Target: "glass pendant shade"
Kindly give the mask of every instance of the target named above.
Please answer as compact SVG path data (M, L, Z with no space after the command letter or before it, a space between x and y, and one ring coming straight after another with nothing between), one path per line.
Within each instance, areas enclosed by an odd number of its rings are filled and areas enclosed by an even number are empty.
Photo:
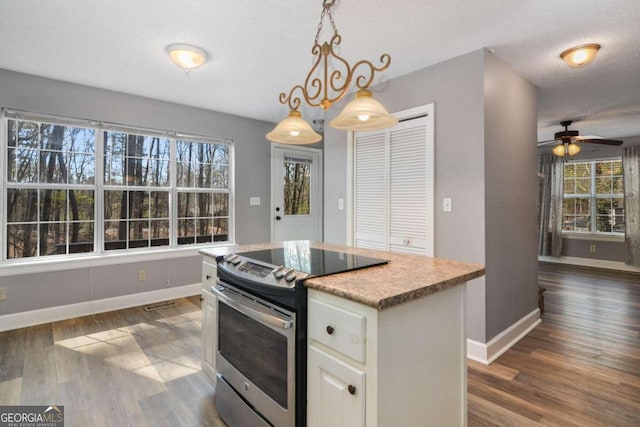
M581 148L577 144L573 143L566 144L560 144L554 147L552 151L556 156L564 157L565 155L572 156L580 152Z
M357 92L355 99L348 103L339 115L330 122L331 126L337 129L356 131L385 129L393 126L398 123L398 119L387 112L385 108L377 101L372 96L370 90L362 89Z
M270 141L279 143L292 144L296 144L300 145L305 144L310 144L318 142L322 140L322 136L314 131L308 122L301 118L300 112L293 110L289 112L288 117L284 119L278 124L274 130L266 134L266 138Z

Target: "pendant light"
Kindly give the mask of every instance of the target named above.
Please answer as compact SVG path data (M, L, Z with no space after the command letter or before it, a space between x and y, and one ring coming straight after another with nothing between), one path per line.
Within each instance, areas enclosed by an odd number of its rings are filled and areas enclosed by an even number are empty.
M347 130L375 130L382 129L393 126L398 123L398 119L387 112L385 108L376 100L372 96L370 90L362 89L357 92L355 99L348 103L342 111L337 117L330 121L330 125L336 129Z
M331 11L337 0L323 0L323 9L311 52L315 55L312 67L302 84L298 84L292 87L288 94L282 92L279 97L280 104L288 104L290 111L289 116L282 121L266 136L270 141L294 144L311 142L291 142L293 136L288 131L292 117L303 121L298 110L302 101L313 107L322 107L326 112L335 102L339 101L347 94L353 80L358 90L356 96L329 125L342 130L374 130L388 128L398 123L397 119L389 114L381 104L373 98L369 87L373 81L375 73L384 71L389 67L391 59L389 54L382 54L380 58L381 65L377 67L367 60L357 61L353 66L335 52L335 48L340 45L342 38L337 29ZM333 35L329 42L319 43L324 17L328 16L333 29ZM330 64L337 68L330 71ZM304 132L301 128L296 127L296 131ZM314 137L322 139L320 134ZM297 126L301 126L296 119ZM306 124L312 132L311 126Z
M322 139L322 136L314 131L307 121L301 118L301 114L297 110L292 110L287 117L280 122L273 131L269 132L266 137L269 141L290 144L310 144L318 142Z

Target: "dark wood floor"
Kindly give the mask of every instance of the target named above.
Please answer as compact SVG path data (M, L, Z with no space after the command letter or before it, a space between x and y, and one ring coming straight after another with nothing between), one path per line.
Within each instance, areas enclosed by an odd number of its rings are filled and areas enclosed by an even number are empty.
M545 289L545 313L539 326L488 367L470 361L468 371L468 426L518 426L541 425L570 426L640 426L640 275L549 264L540 264L539 282Z
M139 307L0 333L0 405L23 404L57 404L65 406L66 426L223 426L214 409L212 385L200 369L200 306L198 298L176 300L179 306L148 312ZM489 367L470 361L468 372L468 426L640 426L640 276L553 265L540 265L540 284L545 287L546 312L540 325Z

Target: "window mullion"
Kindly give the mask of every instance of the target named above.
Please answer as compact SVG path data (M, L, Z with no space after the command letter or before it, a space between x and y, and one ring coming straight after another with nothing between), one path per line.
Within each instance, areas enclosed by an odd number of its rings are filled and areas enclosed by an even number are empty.
M104 243L104 232L105 228L104 219L104 134L102 127L96 127L95 169L95 175L94 218L94 252L101 254L105 252Z
M177 206L178 202L177 189L177 138L170 138L170 149L169 180L170 184L169 205L169 223L170 227L169 234L170 247L178 247L177 236L177 225L178 221L177 218L178 210Z

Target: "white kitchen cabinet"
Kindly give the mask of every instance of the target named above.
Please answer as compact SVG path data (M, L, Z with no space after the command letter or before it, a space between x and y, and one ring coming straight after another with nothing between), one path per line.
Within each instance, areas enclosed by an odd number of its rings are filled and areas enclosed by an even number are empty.
M382 427L386 426L409 427L432 425L442 427L458 427L466 425L466 342L464 326L465 285L460 285L419 298L409 300L382 310L314 289L308 289L308 360L307 409L309 426L351 426Z
M314 403L308 405L308 427L365 427L365 373L343 361L324 352L313 346L308 350L308 362L309 370L307 374L308 388L308 396L307 401Z
M203 274L202 272L203 285L201 306L202 316L201 322L202 338L201 361L201 366L204 373L215 383L216 379L215 360L217 345L217 332L216 328L217 304L217 299L214 294L210 292L210 287L214 285L216 280L216 272L215 259L206 257L203 263Z

